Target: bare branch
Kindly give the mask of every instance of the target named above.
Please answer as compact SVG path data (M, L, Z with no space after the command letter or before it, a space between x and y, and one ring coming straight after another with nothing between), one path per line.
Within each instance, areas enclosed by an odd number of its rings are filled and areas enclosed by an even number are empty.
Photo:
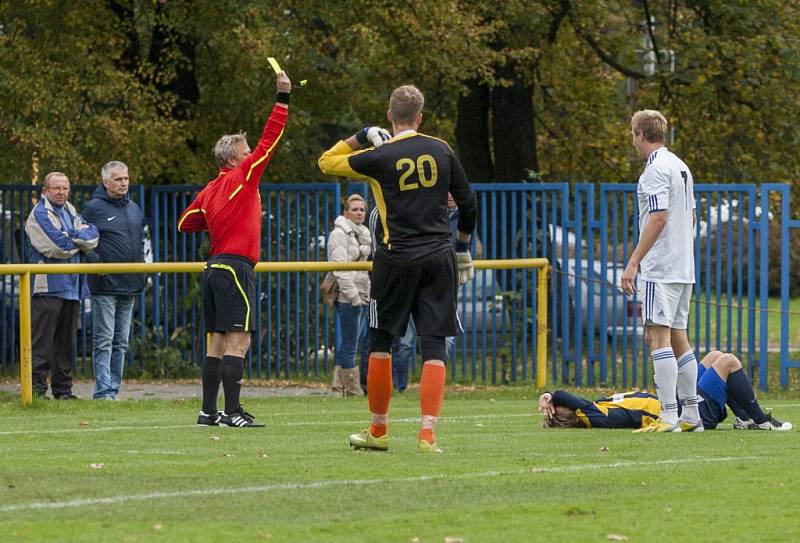
M607 52L603 50L597 42L577 24L577 23L570 15L570 20L573 28L577 35L587 43L595 52L600 58L604 62L622 74L635 79L648 79L647 75L641 72L634 70L623 65Z
M647 0L643 0L643 7L646 21L645 22L648 35L649 35L655 56L656 66L661 66L661 56L658 48L654 31L654 28L650 13L649 5Z
M559 7L558 11L551 11L552 18L550 24L547 36L547 42L551 44L555 43L558 31L563 20L567 15L572 7L570 0L559 0Z

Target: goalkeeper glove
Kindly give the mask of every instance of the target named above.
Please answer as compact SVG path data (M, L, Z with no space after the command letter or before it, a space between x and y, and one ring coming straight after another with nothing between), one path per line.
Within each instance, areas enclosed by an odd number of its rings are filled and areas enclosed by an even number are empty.
M391 134L386 130L380 127L374 126L370 127L365 127L356 134L356 139L362 146L370 144L377 149L386 141L391 140Z
M459 284L464 285L474 277L474 269L469 249L469 243L457 241L456 246L457 267L459 279Z

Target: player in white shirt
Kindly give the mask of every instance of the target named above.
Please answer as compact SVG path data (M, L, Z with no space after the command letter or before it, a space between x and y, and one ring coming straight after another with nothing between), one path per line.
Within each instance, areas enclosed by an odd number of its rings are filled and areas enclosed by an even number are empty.
M639 210L639 241L621 277L621 287L627 294L634 294L636 275L639 270L638 292L642 305L646 339L653 359L654 380L662 407L661 423L653 426L652 431L668 432L703 431L698 410L697 382L697 362L688 340L687 329L694 274L694 242L695 206L692 175L687 165L665 147L667 121L659 111L643 110L634 114L631 120L633 144L640 157L648 159L638 183L637 191ZM678 418L678 398L684 403L680 421Z

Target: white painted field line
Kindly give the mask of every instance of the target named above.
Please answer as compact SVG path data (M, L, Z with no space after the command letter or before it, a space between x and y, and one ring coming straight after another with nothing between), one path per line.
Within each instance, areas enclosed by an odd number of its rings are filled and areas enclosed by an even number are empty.
M190 454L186 451L180 451L158 450L122 450L122 452L134 455L170 455L168 456L177 455L185 455Z
M530 413L504 414L473 415L445 417L439 417L439 423L454 422L466 420L477 420L502 419L524 417L541 416L540 413ZM284 423L268 424L268 426L307 426L349 424L364 424L368 422L368 413L363 420L355 421L327 421L323 422L315 421L288 422ZM389 417L389 423L419 423L420 417L413 417L395 418Z
M508 476L516 476L529 473L533 476L541 473L577 472L604 469L615 469L658 466L691 462L730 462L760 459L754 455L742 457L694 457L656 461L624 461L607 464L584 464L546 468L532 468L508 471L491 470L483 472L458 475L435 475L390 479L341 480L315 481L304 483L282 483L252 487L196 489L196 490L111 496L102 498L85 498L62 501L36 502L0 506L0 513L31 510L74 508L97 505L112 505L161 499L238 494L317 489L332 487L355 486L366 486L399 483L413 483L444 479L451 480L462 480Z
M192 424L190 425L169 425L159 426L155 425L141 426L117 426L94 428L89 427L47 430L30 430L8 431L0 432L0 436L9 435L26 435L55 434L93 432L118 431L133 430L141 431L148 430L157 430L183 428L193 428L197 426Z
M0 431L0 436L13 435L29 435L92 432L121 431L135 430L139 431L184 428L196 428L196 424L172 425L122 426L67 428L47 430L30 430ZM365 414L364 418L353 421L310 421L269 423L269 415L265 418L268 427L309 426L342 425L362 425L368 422L368 414ZM520 413L516 414L495 414L446 417L439 418L441 422L469 420L499 419L536 416L540 414L534 413ZM419 423L419 417L414 418L401 418L389 419L393 423ZM220 431L228 431L226 427Z

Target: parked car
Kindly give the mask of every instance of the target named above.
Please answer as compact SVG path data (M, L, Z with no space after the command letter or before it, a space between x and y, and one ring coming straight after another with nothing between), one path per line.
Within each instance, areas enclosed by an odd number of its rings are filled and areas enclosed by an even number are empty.
M609 338L628 336L629 340L643 336L643 327L641 321L641 307L638 301L624 294L619 287L621 276L624 270L624 265L609 263L604 277L602 270L602 263L596 259L590 268L588 260L581 260L581 268L578 273L575 259L569 259L568 265L570 300L574 310L579 310L583 315L583 326L585 331L588 324L587 312L589 308L589 283L592 283L592 313L596 336L604 329ZM605 291L605 325L603 328L603 301ZM574 307L579 298L581 308Z
M0 368L8 368L17 363L19 349L18 342L19 326L18 307L19 291L19 279L17 275L0 276ZM16 244L19 231L12 228L12 217L10 211L3 211L0 206L0 213L4 217L3 228L0 232L0 264L20 263L20 254Z
M0 276L0 368L11 368L18 362L19 347L17 341L19 330L18 304L17 302L18 288L17 276Z
M486 333L499 333L503 331L504 322L507 330L509 323L502 291L496 280L495 270L488 269L486 270L476 270L473 280L459 288L458 299L458 313L462 327L467 335Z

